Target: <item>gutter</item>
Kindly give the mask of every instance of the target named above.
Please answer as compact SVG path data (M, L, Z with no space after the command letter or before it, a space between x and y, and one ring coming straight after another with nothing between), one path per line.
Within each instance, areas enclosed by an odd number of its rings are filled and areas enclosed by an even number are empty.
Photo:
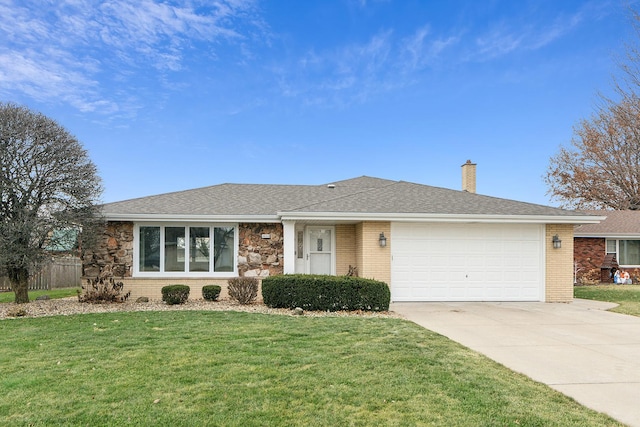
M383 221L406 222L431 222L454 223L527 223L550 224L597 224L606 219L606 216L572 215L563 216L547 215L492 215L446 214L400 213L364 213L360 214L323 212L319 213L291 212L277 212L281 220L298 221L326 220L345 221Z
M183 214L179 215L171 214L113 214L105 213L102 217L109 221L123 221L146 222L201 222L240 223L244 222L259 223L277 223L281 222L279 217L275 215L246 215L242 216L238 215L195 215Z
M446 214L400 213L353 213L331 212L279 212L275 215L197 215L183 214L179 215L165 214L128 214L106 213L102 216L109 221L160 222L207 222L230 223L279 223L283 221L351 221L355 222L368 221L423 222L458 223L509 223L520 224L524 223L539 224L597 224L606 219L606 216L575 215L558 216L552 215L492 215Z

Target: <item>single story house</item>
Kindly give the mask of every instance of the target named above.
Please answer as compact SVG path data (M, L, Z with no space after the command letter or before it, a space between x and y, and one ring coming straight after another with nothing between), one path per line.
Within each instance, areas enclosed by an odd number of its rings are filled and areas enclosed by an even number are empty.
M364 176L322 185L225 184L105 204L102 212L107 222L102 245L83 254L84 276L95 277L106 264L123 280L132 297L145 296L159 299L162 286L179 283L191 286L191 298L200 298L202 284L221 284L225 296L227 279L239 276L263 276L293 273L344 275L355 268L359 276L384 281L390 285L392 301L571 301L573 294L573 234L575 225L597 223L600 217L578 212L476 194L476 165L469 161L462 166L463 191Z
M593 276L600 270L602 282L612 282L609 272L612 266L628 271L632 278L633 283L640 283L640 211L634 210L621 210L617 211L589 211L585 213L606 218L599 223L585 224L576 225L574 232L574 256L577 282L587 274Z

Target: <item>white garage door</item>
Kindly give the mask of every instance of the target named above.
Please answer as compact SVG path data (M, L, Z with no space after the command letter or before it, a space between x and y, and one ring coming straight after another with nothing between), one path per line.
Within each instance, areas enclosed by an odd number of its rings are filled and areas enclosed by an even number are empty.
M391 284L392 301L544 301L544 226L537 224L436 224L393 223L391 230L392 267Z

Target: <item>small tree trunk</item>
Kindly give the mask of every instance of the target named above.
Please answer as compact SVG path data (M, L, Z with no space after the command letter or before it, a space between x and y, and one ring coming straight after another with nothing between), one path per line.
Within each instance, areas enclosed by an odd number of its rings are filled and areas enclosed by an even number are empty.
M28 270L23 268L17 268L9 271L9 278L12 290L15 294L15 303L20 304L29 302L28 289L28 276L29 278Z

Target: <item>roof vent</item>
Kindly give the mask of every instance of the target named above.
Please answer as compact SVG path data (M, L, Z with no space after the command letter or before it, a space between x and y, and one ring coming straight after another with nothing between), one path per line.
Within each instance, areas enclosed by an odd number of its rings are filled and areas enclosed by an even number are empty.
M335 184L328 184L327 187L328 188L332 189L335 188Z

